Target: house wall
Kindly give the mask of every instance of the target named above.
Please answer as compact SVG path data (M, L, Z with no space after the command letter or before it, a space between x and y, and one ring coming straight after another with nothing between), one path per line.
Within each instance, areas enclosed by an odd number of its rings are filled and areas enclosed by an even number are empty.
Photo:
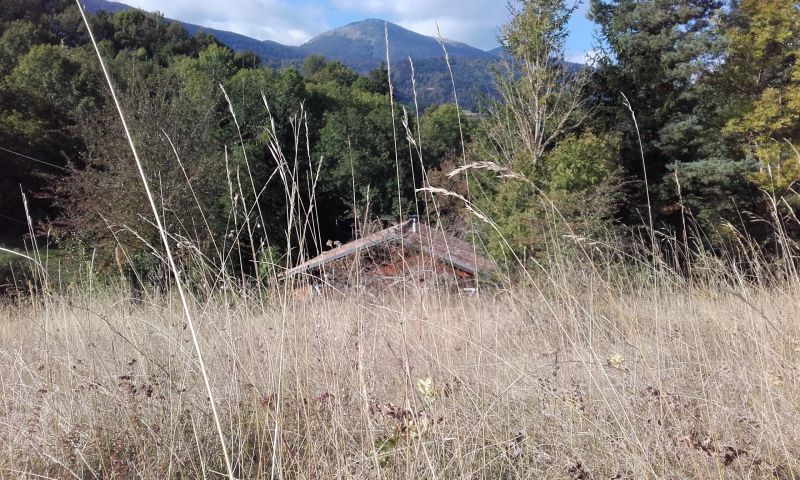
M394 245L383 245L355 255L335 260L324 265L314 272L320 283L326 284L338 290L365 289L376 292L399 288L428 289L439 288L458 289L475 287L475 278L471 273L460 270L418 251Z

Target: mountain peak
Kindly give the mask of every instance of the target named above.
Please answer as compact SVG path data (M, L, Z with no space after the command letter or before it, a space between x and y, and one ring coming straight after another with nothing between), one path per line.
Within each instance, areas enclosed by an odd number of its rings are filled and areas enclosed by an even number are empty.
M381 26L385 24L393 25L397 26L391 22L386 21L386 20L375 18L368 18L358 21L352 22L347 25L366 24L377 24Z
M354 38L373 37L379 33L383 35L385 25L391 30L398 28L403 28L382 20L372 18L354 22L348 24L322 33L317 35L307 42L305 45L312 44L320 39L339 36L343 37Z
M386 60L385 30L388 31L390 60L393 65L393 81L397 82L397 97L409 102L412 97L409 56L414 61L416 77L417 94L413 94L421 106L450 101L452 86L449 75L442 75L446 70L442 46L437 39L414 32L396 24L377 18L370 18L349 24L319 35L299 47L284 45L268 40L259 40L235 33L167 19L182 26L192 35L202 30L236 51L256 53L266 65L276 67L289 65L298 66L309 55L319 55L331 60L336 60L361 73L370 72ZM486 93L491 92L492 80L489 67L498 59L496 53L486 52L457 41L443 40L451 60L451 65L463 106L474 106L473 98L476 92ZM107 0L82 0L90 12L108 11L115 12L134 9L127 5Z
M391 63L405 60L409 57L415 60L443 57L442 47L437 39L414 32L385 20L372 18L352 23L320 34L299 47L314 54L322 55L329 59L341 61L362 70L361 65L374 65L376 61L386 61L386 34L388 30L390 58ZM449 55L473 58L484 58L493 55L463 43L445 40Z

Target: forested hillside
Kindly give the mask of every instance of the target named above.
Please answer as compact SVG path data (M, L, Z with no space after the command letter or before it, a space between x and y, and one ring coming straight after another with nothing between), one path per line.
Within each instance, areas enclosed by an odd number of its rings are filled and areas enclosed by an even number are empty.
M695 250L719 251L746 238L769 256L787 247L774 241L776 230L792 239L797 236L795 183L800 172L797 148L800 122L800 13L793 2L687 0L673 3L593 0L590 15L601 28L604 47L593 68L576 69L562 60L569 8L551 1L543 14L535 2L523 2L500 36L509 61L492 74L498 99L487 98L478 117L466 116L450 104L417 112L414 102L441 101L453 92L396 90L393 106L385 68L361 75L340 63L311 55L300 67L263 68L254 54L232 51L207 34L192 35L160 16L135 10L93 15L90 19L153 183L158 186L167 223L176 236L189 238L205 256L234 236L252 251L250 271L257 259L285 255L288 216L313 212L314 236L301 239L310 254L319 251L327 240L346 240L355 215L392 222L409 213L428 213L432 197L419 189L446 188L492 219L494 227L477 228L493 252L510 248L525 258L535 258L546 244L545 229L556 215L568 236L651 237L653 244L679 238L685 247L671 249L687 260ZM4 238L20 238L28 232L25 201L34 229L63 250L108 260L118 243L144 254L146 242L155 238L121 127L76 6L68 0L3 0L0 12L0 158L0 208ZM439 199L444 211L435 219L462 231L472 222L452 195ZM446 63L415 74L450 78ZM408 79L393 88L411 86L410 63L392 73ZM453 71L472 68L467 58L452 63ZM295 204L287 204L286 189L294 189Z
M413 163L403 162L396 169L388 82L384 69L362 77L340 63L310 56L300 68L274 69L254 67L252 54L236 54L207 35L191 37L178 25L166 22L162 17L133 10L114 14L100 13L90 20L110 67L149 172L165 194L163 206L171 214L167 222L208 247L235 230L228 215L238 207L233 202L268 213L269 223L254 224L247 236L261 247L283 244L287 210L269 145L273 141L295 165L301 190L307 190L312 172L316 172L315 196L324 240L337 239L336 220L353 208L353 199L374 218L396 218L398 178L403 198L414 197ZM82 254L96 251L107 259L118 242L140 249L138 236L153 238L152 227L144 216L144 197L136 185L127 145L76 8L71 2L41 1L32 9L26 1L3 8L2 39L2 160L4 164L2 215L5 234L12 236L27 232L23 193L37 229L51 231L61 247ZM438 139L450 146L436 155L445 156L458 142L458 132L450 132L451 137ZM403 136L401 108L395 107L397 135ZM436 164L442 159L430 154L425 162ZM296 146L301 158L292 157Z
M167 22L179 24L191 35L206 33L235 52L256 54L262 65L276 68L301 66L306 57L314 55L341 62L358 73L365 74L387 62L385 41L387 32L390 42L390 62L394 70L392 77L398 97L401 101L407 101L413 97L409 64L409 57L415 62L416 84L419 94L416 102L423 108L453 101L453 89L444 56L443 43L449 55L451 64L458 65L453 71L461 107L475 112L483 98L494 94L491 72L498 62L498 50L486 52L460 42L424 36L383 20L369 19L352 23L323 33L299 46L290 46L267 40L259 40L239 34L174 20L167 18ZM115 13L136 9L125 4L103 0L88 0L85 7L92 13L108 12Z

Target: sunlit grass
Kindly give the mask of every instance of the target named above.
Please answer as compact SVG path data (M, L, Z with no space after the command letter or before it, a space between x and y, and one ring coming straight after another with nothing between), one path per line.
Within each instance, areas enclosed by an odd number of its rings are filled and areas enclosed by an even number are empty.
M774 290L742 288L731 294L699 287L614 293L575 281L541 296L529 290L487 291L479 298L422 295L391 298L318 299L281 305L279 301L192 302L237 478L269 478L276 423L282 428L277 470L286 478L761 478L797 478L800 438L800 334L796 287ZM114 290L105 295L73 295L39 304L7 304L0 313L0 419L0 471L13 476L23 472L54 477L156 478L209 476L224 471L210 408L176 298L153 298L133 307ZM283 359L282 409L277 423L278 364ZM287 326L283 349L278 348L281 325Z

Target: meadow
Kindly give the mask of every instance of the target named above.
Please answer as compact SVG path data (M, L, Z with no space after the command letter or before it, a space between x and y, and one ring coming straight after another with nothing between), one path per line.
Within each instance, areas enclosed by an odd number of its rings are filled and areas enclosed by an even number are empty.
M568 70L562 63L565 25L573 10L557 1L544 14L534 1L517 12L502 41L523 71L496 78L502 98L479 116L474 140L466 141L459 104L447 107L427 126L394 101L393 85L367 79L323 59L314 72L238 69L234 53L215 43L165 30L163 19L133 13L95 18L107 35L129 24L157 25L172 42L152 55L122 34L98 43L79 7L58 20L85 23L87 37L74 42L84 57L54 44L31 50L9 78L24 93L40 70L66 55L93 88L74 87L76 121L92 154L60 180L63 218L31 220L24 189L21 193L29 229L25 248L0 250L0 478L528 479L759 478L800 479L800 312L795 177L800 156L790 139L737 164L717 156L690 164L658 152L654 134L689 125L681 111L653 120L663 109L647 106L665 84L657 77L638 99L610 97L618 114L608 116L606 133L588 91L596 72ZM343 294L297 295L295 280L279 275L325 242L323 227L347 206L356 223L401 218L424 204L426 222L473 240L476 251L491 251L502 267L472 294L452 288L413 285L380 292L354 288ZM736 136L758 104L704 132L710 145L730 138L766 138L772 131ZM153 84L128 82L117 92L113 68L146 64L127 73L154 71ZM268 100L269 86L331 104L331 116L291 96ZM734 74L744 41L734 21L729 63ZM423 151L430 144L441 147L438 161L425 165ZM86 106L84 89L95 93L103 114ZM629 70L636 85L646 80L638 67ZM163 126L174 123L187 128L171 136ZM687 97L677 88L664 104ZM274 117L271 104L293 113ZM689 18L666 33L695 23ZM45 108L41 118L60 118ZM637 116L647 119L641 136ZM684 136L670 140L683 148Z
M235 478L800 478L800 331L796 322L798 282L788 281L776 288L749 282L690 283L664 273L657 285L633 280L610 281L608 276L565 266L559 274L543 276L524 288L485 287L477 297L410 290L379 298L366 293L342 298L295 299L288 291L265 294L229 289L210 299L191 298L190 306ZM0 472L4 478L212 478L228 476L207 393L180 303L174 294L148 295L141 303L128 300L125 290L107 287L5 302L0 311L0 439Z

